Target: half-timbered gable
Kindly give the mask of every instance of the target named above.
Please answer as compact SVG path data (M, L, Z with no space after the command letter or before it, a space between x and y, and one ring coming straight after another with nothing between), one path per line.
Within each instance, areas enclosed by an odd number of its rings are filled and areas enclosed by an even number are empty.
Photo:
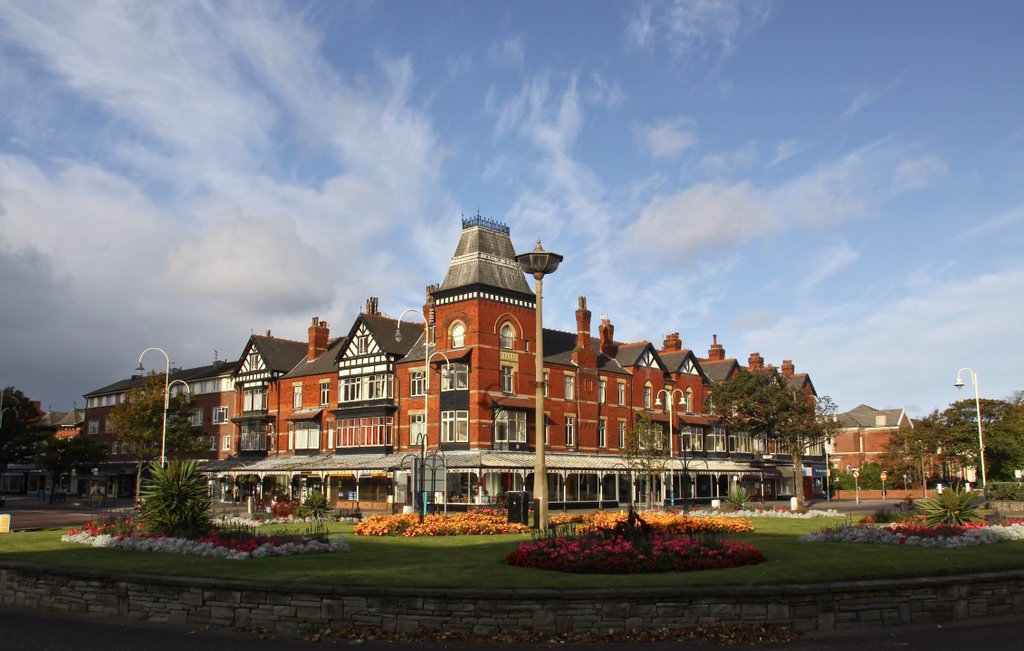
M265 336L252 335L244 348L233 375L236 391L237 416L232 419L239 427L238 453L242 455L266 455L269 450L277 451L279 446L274 436L277 432L276 421L280 408L281 396L277 382L280 377L294 368L303 358L307 351L307 343L271 337L269 333Z
M380 315L377 309L377 298L367 300L367 308L356 320L338 354L338 400L334 412L336 419L335 448L338 453L390 452L395 444L396 379L395 368L396 362L407 354L422 332L422 325L411 323L400 323L395 319ZM396 330L402 335L396 339Z

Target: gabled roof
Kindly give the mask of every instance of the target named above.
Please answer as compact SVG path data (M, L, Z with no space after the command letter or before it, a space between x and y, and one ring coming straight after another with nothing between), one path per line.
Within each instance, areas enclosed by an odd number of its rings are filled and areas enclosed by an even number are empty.
M289 372L283 375L280 379L286 379L328 374L332 373L336 375L338 371L338 363L340 355L347 337L339 337L329 343L327 349L313 360L308 361L308 354Z
M700 361L690 349L683 349L678 351L664 352L659 353L660 358L667 368L669 373L676 374L680 374L685 361L690 360L704 382L710 383L710 380L703 368Z
M741 368L736 359L727 359L723 360L699 360L702 368L709 380L714 384L724 381Z
M577 334L549 329L543 329L544 363L568 365L574 365L572 354L577 344ZM629 374L615 359L609 357L600 351L599 342L591 340L591 348L596 354L596 366L598 370L614 373Z
M236 361L227 361L225 360L212 363L208 365L191 369L185 369L177 373L172 373L171 379L180 379L187 382L209 379L230 375L232 374L237 363Z
M424 323L402 321L400 324L396 319L376 314L361 313L351 332L354 333L360 320L365 324L379 347L387 354L401 357L407 355L412 347L422 335L424 327ZM396 328L401 332L401 340L397 341L395 337Z
M56 424L63 427L71 427L81 425L84 421L85 417L85 413L83 409L74 408L73 410L66 413L58 420Z
M452 258L445 278L438 291L442 292L462 287L481 285L532 296L532 292L523 272L515 260L515 251L510 238L508 226L478 216L462 221L463 229L455 254Z
M896 428L904 424L913 426L913 422L906 414L905 409L876 409L864 404L853 409L837 415L837 420L842 428L856 429L880 427Z
M308 349L308 342L303 342L283 339L271 336L259 335L252 335L242 355L235 365L235 373L239 371L245 361L246 353L254 346L259 353L268 371L276 373L286 373L292 370L306 356Z
M625 368L637 366L639 362L646 352L650 352L659 369L667 374L668 370L660 355L651 342L645 341L636 343L624 344L620 344L617 351L615 358L620 365Z
M787 387L791 389L806 392L809 387L810 390L810 395L818 396L808 374L804 373L800 373L787 377L783 378Z

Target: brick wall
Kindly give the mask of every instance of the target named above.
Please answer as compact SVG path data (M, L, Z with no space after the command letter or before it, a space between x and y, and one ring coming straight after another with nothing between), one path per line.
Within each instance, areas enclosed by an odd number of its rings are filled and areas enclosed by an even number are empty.
M942 624L958 620L992 618L1024 614L1024 570L951 577L779 586L612 589L563 592L554 590L407 589L342 587L100 573L96 571L66 569L0 561L0 601L6 606L143 620L174 625L197 624L226 629L267 626L282 635L298 635L331 626L371 627L391 632L429 629L488 634L524 630L567 632L691 627L704 623L776 624L809 633L878 628L897 625Z

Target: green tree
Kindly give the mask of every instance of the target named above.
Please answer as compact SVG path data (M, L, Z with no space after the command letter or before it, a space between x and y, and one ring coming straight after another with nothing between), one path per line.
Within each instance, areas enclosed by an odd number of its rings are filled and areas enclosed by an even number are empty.
M791 454L795 481L795 492L799 505L805 503L800 483L803 476L803 458L809 449L825 443L833 437L838 427L835 417L837 407L828 396L813 396L792 388L775 368L761 371L744 371L716 385L713 394L713 400L709 400L710 412L716 415L731 429L749 431L753 435L779 442Z
M664 430L658 425L652 422L648 414L641 412L626 438L623 456L626 465L634 474L645 478L647 487L648 508L653 507L655 478L663 476L666 471L668 459L667 452L667 442Z
M36 454L36 463L50 473L55 489L63 476L70 473L72 469L81 466L90 466L103 462L106 458L106 446L92 439L82 436L60 437L53 435L39 443ZM50 495L50 502L53 502L55 490Z
M33 402L28 399L21 391L13 387L6 387L0 394L0 475L4 474L10 464L27 461L31 459L39 442L46 437L47 430L39 424L43 415Z
M108 422L122 452L136 461L136 501L140 495L142 472L146 465L159 459L161 451L165 384L162 374L153 373L146 377L143 385L130 390L125 395L125 399L112 410ZM169 398L167 414L165 451L168 457L203 450L208 444L201 429L191 425L192 400L190 394L184 393Z

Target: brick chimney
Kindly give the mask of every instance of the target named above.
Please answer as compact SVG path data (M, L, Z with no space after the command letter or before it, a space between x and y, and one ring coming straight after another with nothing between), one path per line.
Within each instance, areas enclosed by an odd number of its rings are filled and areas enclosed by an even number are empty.
M661 352L665 352L682 351L682 344L680 336L678 332L667 334L663 342L663 347Z
M748 359L748 369L751 371L760 371L764 370L764 360L762 356L757 352L753 352L755 353L751 353Z
M602 315L599 329L601 350L603 354L613 358L617 355L618 345L614 341L614 327L611 323L607 315Z
M591 313L587 308L587 301L585 296L578 296L578 308L575 313L577 328L576 346L572 354L573 360L580 368L591 369L596 368L596 355L591 346Z
M329 335L329 328L328 323L321 321L315 315L312 319L312 323L308 330L308 349L307 360L312 361L327 350Z
M790 378L794 376L795 372L795 367L792 360L783 360L781 367L782 376L786 378Z
M708 352L708 361L721 361L725 359L725 347L717 342L717 337L716 333L713 337L713 342Z
M378 297L371 296L367 299L365 308L364 313L370 315L379 315L378 301Z

